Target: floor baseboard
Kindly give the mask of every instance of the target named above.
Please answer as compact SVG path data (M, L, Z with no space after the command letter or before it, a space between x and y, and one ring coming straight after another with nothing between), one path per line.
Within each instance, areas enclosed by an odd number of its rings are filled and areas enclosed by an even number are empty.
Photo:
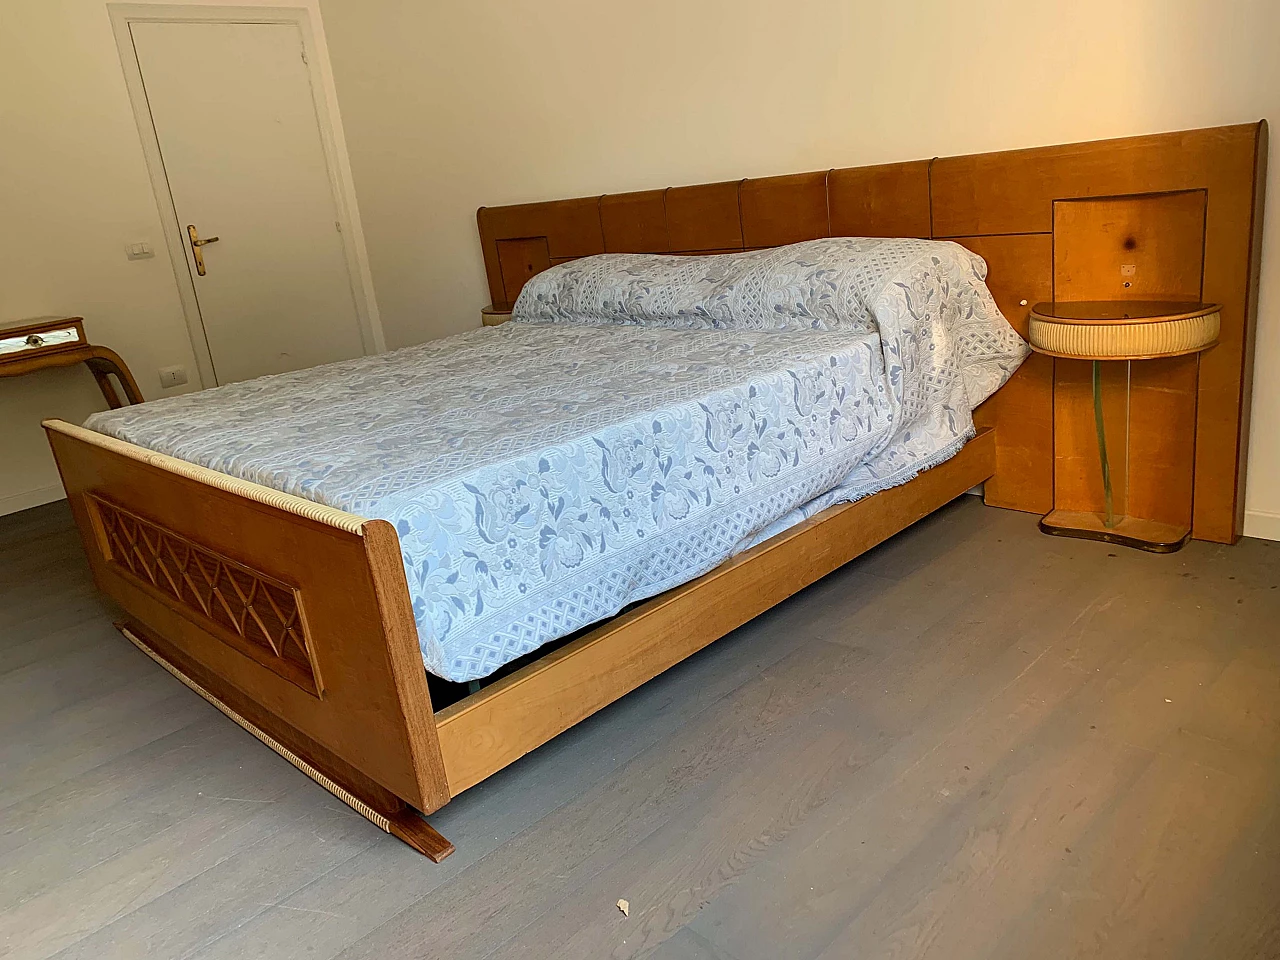
M1246 536L1269 540L1280 541L1280 514L1266 511L1246 511L1244 530Z
M61 484L52 484L47 486L5 496L0 496L0 516L10 514L65 498L65 493Z

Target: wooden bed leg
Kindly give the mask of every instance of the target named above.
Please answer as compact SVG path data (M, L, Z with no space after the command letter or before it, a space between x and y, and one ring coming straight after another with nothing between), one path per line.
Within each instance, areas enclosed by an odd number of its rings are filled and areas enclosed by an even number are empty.
M127 621L117 621L114 626L135 646L186 686L198 694L246 731L382 830L396 837L437 864L455 851L454 845L433 828L413 808L401 801L394 810L378 809L387 805L360 795L357 791L345 786L235 710L171 663L148 643Z
M413 809L407 806L399 812L387 817L389 827L387 831L437 864L455 851L455 846L437 831Z

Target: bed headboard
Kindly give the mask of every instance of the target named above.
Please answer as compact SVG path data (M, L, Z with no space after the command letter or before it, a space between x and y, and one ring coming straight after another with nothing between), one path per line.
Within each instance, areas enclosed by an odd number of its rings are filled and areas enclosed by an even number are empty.
M1147 361L1143 370L1159 377L1159 391L1185 390L1197 395L1195 423L1171 424L1162 441L1185 444L1194 462L1193 536L1198 539L1232 543L1241 535L1267 148L1267 122L1095 142L806 173L479 209L477 216L492 304L508 309L529 277L555 264L602 252L715 253L774 246L826 236L903 236L956 240L984 257L990 266L988 284L1005 315L1025 337L1029 304L1052 299L1196 299L1222 304L1220 345L1197 357ZM987 485L988 503L1045 514L1054 506L1054 361L1033 355L1006 386L978 411L979 422L997 426L998 473Z

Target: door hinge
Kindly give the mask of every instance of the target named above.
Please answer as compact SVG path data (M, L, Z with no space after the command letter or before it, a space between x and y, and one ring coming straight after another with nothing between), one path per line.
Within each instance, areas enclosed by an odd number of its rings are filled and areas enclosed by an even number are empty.
M303 47L300 52L302 60L304 64L309 64L305 47Z
M341 223L338 219L334 221L336 231L340 233L342 232L342 228Z

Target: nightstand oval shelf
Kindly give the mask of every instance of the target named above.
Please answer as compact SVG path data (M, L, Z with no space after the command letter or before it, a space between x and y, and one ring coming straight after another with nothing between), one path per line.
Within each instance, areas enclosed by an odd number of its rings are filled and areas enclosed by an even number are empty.
M486 307L482 308L481 315L482 324L485 326L496 326L508 321L511 317L512 307L499 307L491 305Z
M1065 303L1037 303L1029 313L1029 338L1032 348L1049 356L1086 360L1141 360L1180 356L1202 351L1216 344L1221 326L1220 307L1214 304L1159 301L1133 302L1082 301Z

